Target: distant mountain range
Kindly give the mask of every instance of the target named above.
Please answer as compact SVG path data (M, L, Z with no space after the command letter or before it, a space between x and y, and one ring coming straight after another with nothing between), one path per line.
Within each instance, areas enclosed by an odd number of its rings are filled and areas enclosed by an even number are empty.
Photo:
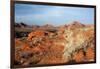
M72 23L59 26L57 26L57 27L50 24L46 24L42 26L36 25L28 25L24 23L15 23L15 27L24 28L31 28L35 29L39 28L42 29L46 29L59 28L70 28L68 29L80 28L89 26L93 26L93 24L88 24L90 25L83 24L77 21L76 21L72 22Z

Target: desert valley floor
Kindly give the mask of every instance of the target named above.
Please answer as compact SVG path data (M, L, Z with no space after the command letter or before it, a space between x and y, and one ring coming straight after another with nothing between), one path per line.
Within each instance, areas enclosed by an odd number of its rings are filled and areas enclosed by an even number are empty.
M94 61L95 59L95 36L94 25L86 25L76 21L67 25L59 26L55 27L51 25L48 24L43 26L38 26L36 25L30 26L23 23L15 23L15 55L14 64L17 65L25 66L32 65L39 65L54 64L71 63L89 62Z

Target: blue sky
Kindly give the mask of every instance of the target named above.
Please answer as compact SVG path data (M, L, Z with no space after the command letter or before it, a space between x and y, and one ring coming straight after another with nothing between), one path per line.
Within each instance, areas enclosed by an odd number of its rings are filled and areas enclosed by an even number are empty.
M66 24L70 23L74 21L78 21L84 24L93 24L94 22L94 8L88 8L72 7L56 6L42 5L38 5L22 4L15 4L15 22L19 23L22 22L23 22L30 25L40 25L51 24L55 26L63 25Z

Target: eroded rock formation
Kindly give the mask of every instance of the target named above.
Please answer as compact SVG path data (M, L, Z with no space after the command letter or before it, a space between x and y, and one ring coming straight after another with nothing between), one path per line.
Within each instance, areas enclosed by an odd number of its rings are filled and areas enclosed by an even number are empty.
M94 26L90 27L88 27L82 24L82 25L79 23L75 22L71 25L68 25L68 28L60 28L56 31L55 32L51 32L47 30L43 30L42 28L42 30L38 29L28 34L28 38L27 36L24 40L22 39L15 39L15 64L18 65L34 65L51 64L68 63L72 62L74 63L85 62L94 61L95 57L95 39Z

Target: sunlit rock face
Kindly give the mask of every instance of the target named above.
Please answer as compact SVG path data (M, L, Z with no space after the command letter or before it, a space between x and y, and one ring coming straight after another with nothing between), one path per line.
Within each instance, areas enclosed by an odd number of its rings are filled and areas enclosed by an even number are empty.
M85 62L94 61L95 57L95 38L94 27L93 25L89 26L87 26L76 21L74 23L61 27L56 28L56 31L51 32L53 31L50 30L38 29L28 34L28 37L22 38L16 38L15 41L15 64L18 65L24 65L22 66L27 65L25 66L32 65L36 65L51 64L68 63L74 63Z
M93 50L91 50L92 52L94 49L95 41L94 43L95 39L94 41L95 37L94 39L94 29L92 28L77 28L79 29L71 30L65 30L65 34L66 32L65 36L67 44L66 42L64 50L64 55L63 55L65 59L68 59L69 61L72 60L74 60L72 59L75 54L73 53L78 53L79 50L80 52L80 48L86 55L86 50L87 52L88 48L92 48ZM84 56L84 60L81 61L87 61L85 60L89 61L85 58L86 56L85 54ZM78 55L77 57L79 57ZM75 58L73 59L75 60Z

